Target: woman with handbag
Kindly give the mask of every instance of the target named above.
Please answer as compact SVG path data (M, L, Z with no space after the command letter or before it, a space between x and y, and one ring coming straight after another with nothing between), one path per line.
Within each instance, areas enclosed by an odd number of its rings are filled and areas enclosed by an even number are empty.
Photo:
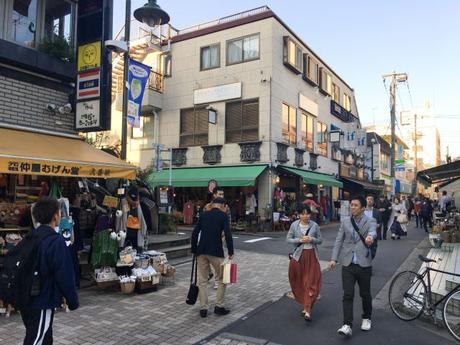
M388 229L392 232L391 238L399 240L401 236L407 236L407 229L406 225L408 222L407 211L403 203L401 203L399 197L394 197L394 199L391 207L392 211L391 216L389 221L389 225Z
M302 314L306 321L310 321L312 308L319 295L321 287L321 271L318 256L317 246L322 243L321 233L318 224L310 219L312 213L311 208L307 205L302 205L298 211L300 219L291 224L287 237L287 242L295 245L294 252L289 256L290 260L289 267L289 280L294 298L299 303L303 306Z

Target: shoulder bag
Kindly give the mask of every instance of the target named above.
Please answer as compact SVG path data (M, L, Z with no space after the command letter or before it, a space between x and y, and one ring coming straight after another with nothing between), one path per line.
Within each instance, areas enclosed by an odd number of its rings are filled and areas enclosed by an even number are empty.
M366 245L365 240L363 236L360 232L358 228L358 226L352 216L350 219L353 227L354 229L358 234L363 244L367 249L368 247L368 253L366 257L370 254L372 259L374 259L376 255L377 247L377 239L374 240L372 244L373 245L368 246Z
M199 291L199 287L197 285L197 259L196 255L194 255L192 261L192 268L190 281L190 285L186 300L186 303L190 305L194 305L196 303Z
M305 243L300 243L294 248L293 252L289 253L288 256L288 257L290 261L293 257L294 252L299 248L297 247L299 247ZM308 235L310 231L312 226L310 226L307 231L305 235L305 236L309 236Z

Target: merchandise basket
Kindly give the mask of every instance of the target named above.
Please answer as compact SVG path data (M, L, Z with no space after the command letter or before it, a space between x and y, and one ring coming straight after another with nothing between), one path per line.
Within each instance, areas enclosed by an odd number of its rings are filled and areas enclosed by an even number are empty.
M120 282L120 288L122 293L125 294L131 294L134 292L136 284L135 282L126 282L124 283Z

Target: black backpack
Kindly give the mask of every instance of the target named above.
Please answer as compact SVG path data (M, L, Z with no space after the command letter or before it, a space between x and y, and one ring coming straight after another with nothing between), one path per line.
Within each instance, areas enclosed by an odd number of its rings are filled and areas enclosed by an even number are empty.
M0 273L0 297L5 303L10 304L17 309L21 309L28 306L31 301L31 297L37 297L40 293L40 278L38 274L39 266L39 248L42 240L50 236L59 234L42 231L35 231L29 233L11 250L5 256L3 268Z

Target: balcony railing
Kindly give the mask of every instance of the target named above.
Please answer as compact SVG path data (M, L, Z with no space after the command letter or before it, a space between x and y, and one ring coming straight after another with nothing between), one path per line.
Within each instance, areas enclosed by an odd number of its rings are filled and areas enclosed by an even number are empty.
M187 28L183 29L177 31L177 35L180 35L200 30L206 28L229 22L256 15L262 13L267 12L272 10L267 6L262 6L257 8L228 16L220 18L219 19L203 23Z
M163 93L164 87L164 76L161 74L152 70L150 74L149 80L148 87L150 90L155 91L159 93Z

